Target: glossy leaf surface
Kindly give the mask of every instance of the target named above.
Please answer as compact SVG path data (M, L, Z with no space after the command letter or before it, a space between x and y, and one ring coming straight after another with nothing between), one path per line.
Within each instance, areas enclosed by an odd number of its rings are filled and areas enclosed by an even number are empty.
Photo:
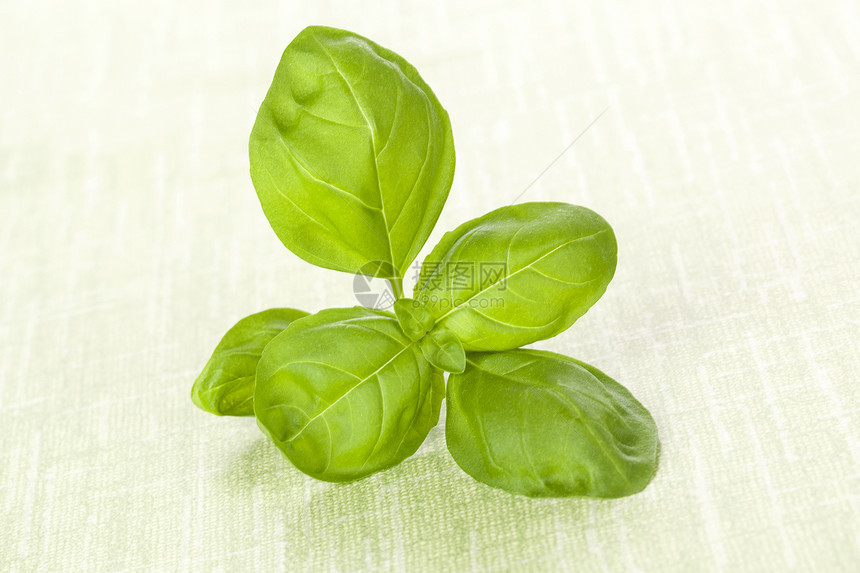
M531 350L517 350L508 352L471 354L464 373L449 376L447 392L446 440L449 450L461 469L480 482L514 493L537 497L582 496L608 498L627 496L640 491L649 483L656 469L658 438L654 420L645 408L622 386L592 366L558 354Z
M568 328L600 298L614 275L617 247L613 231L605 220L589 209L564 203L541 202L520 204L501 208L467 222L445 235L424 262L414 295L436 317L436 324L448 327L459 337L467 351L505 350L515 348L554 336Z
M298 469L315 478L328 481L347 481L359 478L396 464L414 453L438 420L444 385L442 373L427 362L415 343L403 334L395 318L388 313L360 307L325 310L296 322L267 346L259 363L254 403L258 424Z
M286 308L276 308L253 314L242 319L229 329L217 346L192 388L191 396L193 403L205 411L218 415L245 416L253 416L253 397L256 368L264 347L295 320L308 315L308 313L298 310Z
M338 29L314 26L304 29L286 48L252 130L249 147L252 179L267 218L283 244L304 260L325 268L368 275L402 277L431 232L445 203L453 178L455 157L449 116L413 66L397 54L357 34Z

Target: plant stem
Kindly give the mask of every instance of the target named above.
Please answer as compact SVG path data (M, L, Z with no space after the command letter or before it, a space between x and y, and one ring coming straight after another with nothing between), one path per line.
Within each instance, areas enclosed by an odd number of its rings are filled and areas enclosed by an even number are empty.
M395 298L395 299L399 299L404 297L403 289L402 284L402 279L398 277L393 277L388 280Z

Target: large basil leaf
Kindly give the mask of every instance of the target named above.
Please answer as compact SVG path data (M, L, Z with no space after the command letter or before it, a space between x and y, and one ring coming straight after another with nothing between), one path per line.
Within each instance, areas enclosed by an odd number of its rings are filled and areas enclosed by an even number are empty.
M274 308L254 314L242 319L229 329L217 346L208 362L192 387L191 396L193 403L205 411L218 415L245 416L253 416L253 397L256 368L264 347L295 320L307 316L307 312L286 308Z
M554 336L568 328L598 300L615 274L617 248L614 233L606 221L589 209L564 203L542 202L507 206L465 223L453 231L446 234L425 260L413 296L434 314L437 325L444 325L457 335L467 351L503 350L515 348Z
M622 497L641 491L650 481L656 469L658 441L656 426L650 414L625 388L592 366L554 353L530 350L470 354L465 372L451 375L448 380L446 435L448 448L458 465L473 478L488 485L511 492L536 497L584 496L606 498Z
M401 278L431 232L445 203L453 178L455 159L450 121L446 111L412 65L393 52L357 34L337 29L315 26L304 29L286 48L252 130L249 143L251 176L267 219L284 245L306 261L332 270Z
M444 385L442 373L425 360L417 345L403 333L394 317L388 313L360 307L344 309L329 309L295 322L267 346L258 366L254 406L259 425L298 469L315 478L328 481L347 481L359 478L396 464L414 453L438 420Z

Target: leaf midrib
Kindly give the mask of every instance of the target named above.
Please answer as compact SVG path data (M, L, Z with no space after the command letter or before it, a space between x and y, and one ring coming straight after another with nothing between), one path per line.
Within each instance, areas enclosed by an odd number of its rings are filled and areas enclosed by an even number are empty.
M358 109L364 119L370 134L374 161L374 168L380 202L380 206L389 250L390 264L395 275L400 276L400 272L394 260L393 249L390 232L387 221L381 181L379 173L378 157L376 151L376 146L375 142L376 136L374 128L357 97L352 85L340 69L333 56L326 48L324 44L315 36L313 36L314 40L329 59L340 77L349 90Z
M478 296L498 286L502 281L506 281L524 271L529 269L539 262L560 249L579 241L594 237L605 232L607 229L602 229L597 232L568 241L558 246L507 276L490 284L488 286L472 295L460 304L454 307L436 320L437 324L442 321L453 313L461 309Z
M284 443L291 443L301 435L303 431L309 427L311 423L323 416L332 408L353 392L355 390L366 382L370 380L402 354L411 348L415 343L411 341L406 345L391 358L376 370L363 379L361 379L341 396L312 417L289 439Z

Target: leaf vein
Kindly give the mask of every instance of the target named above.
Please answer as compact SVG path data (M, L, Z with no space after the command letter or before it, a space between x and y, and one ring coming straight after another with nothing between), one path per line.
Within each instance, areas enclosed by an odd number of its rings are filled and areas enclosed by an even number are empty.
M409 349L415 343L411 342L399 351L390 359L377 369L366 377L360 380L342 395L312 417L303 427L299 429L289 441L290 442L294 441L316 418L324 417L327 412L359 387L375 376L398 357Z

